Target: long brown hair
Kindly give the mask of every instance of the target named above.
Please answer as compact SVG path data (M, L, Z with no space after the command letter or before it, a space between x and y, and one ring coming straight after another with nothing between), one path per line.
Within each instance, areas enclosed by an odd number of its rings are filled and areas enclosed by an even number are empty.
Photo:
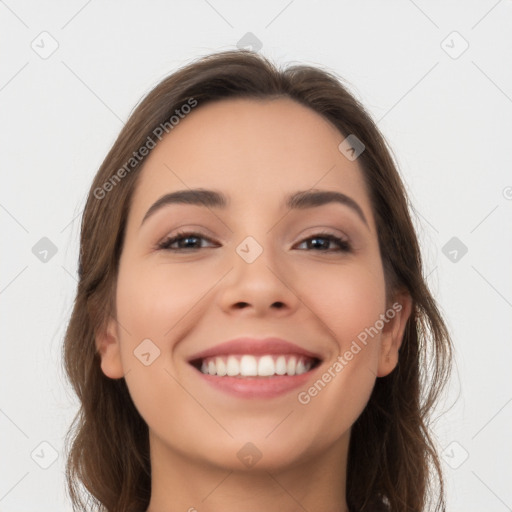
M448 376L452 351L449 333L423 275L419 245L410 215L407 194L385 141L371 118L334 73L310 66L297 66L279 69L266 58L247 50L233 50L205 56L187 65L162 81L136 107L95 176L82 217L77 295L65 337L63 352L65 369L81 405L67 436L67 483L74 510L96 510L104 512L141 512L148 507L151 489L148 428L133 404L124 379L109 379L102 373L94 336L115 313L114 300L118 268L130 202L144 158L136 162L129 160L161 130L172 131L171 116L192 100L199 106L224 98L262 98L289 97L313 110L334 124L344 136L355 135L366 147L359 160L369 192L377 229L388 298L399 288L406 289L413 299L413 309L406 326L397 368L386 377L378 378L368 405L352 427L348 460L346 494L350 511L390 510L394 512L444 510L444 493L440 462L430 433L429 414Z

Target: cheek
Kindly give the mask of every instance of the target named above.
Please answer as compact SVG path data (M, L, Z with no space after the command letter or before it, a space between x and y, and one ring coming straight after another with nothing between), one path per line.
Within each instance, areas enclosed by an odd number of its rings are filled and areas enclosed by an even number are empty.
M342 353L349 348L353 340L362 339L369 329L374 326L379 317L385 310L385 287L383 273L379 265L359 264L355 265L326 266L316 268L314 274L306 271L297 274L296 287L299 296L321 322L326 330L326 338L332 337L337 349ZM373 343L369 350L365 350L365 358L378 343Z
M198 315L197 306L201 300L217 279L212 273L208 273L199 269L192 271L184 266L175 265L172 269L164 264L158 264L154 267L140 268L135 272L121 271L117 291L117 312L119 321L124 322L127 332L131 333L132 342L139 342L146 337L152 339L162 348L169 349L169 340L175 339L175 334L194 317Z
M365 408L375 383L379 357L381 336L379 330L375 330L375 325L385 308L384 277L377 272L368 271L367 267L352 266L335 272L318 272L314 280L309 281L305 278L300 282L303 287L303 295L309 289L307 304L320 320L326 330L326 336L333 340L332 357L323 363L323 369L309 387L299 391L297 398L303 414L311 418L316 428L324 433L324 441L327 445L350 428Z
M128 259L120 267L116 298L116 309L120 338L122 363L129 392L138 411L149 425L160 425L163 418L176 408L176 404L186 404L190 399L172 377L177 375L172 360L178 340L182 339L197 323L201 313L198 306L201 299L216 280L211 273L209 279L205 272L195 272L178 265L173 267L163 264L147 266L131 264Z
M308 408L323 423L321 427L334 436L340 431L350 428L366 406L375 383L379 357L381 336L380 329L375 329L381 314L385 312L385 280L380 260L374 258L371 262L343 267L334 272L317 273L314 290L309 296L314 303L314 309L330 333L335 338L336 352L330 361L324 366L324 370L310 388L303 390L303 394L298 397L303 407ZM328 427L336 424L336 429Z

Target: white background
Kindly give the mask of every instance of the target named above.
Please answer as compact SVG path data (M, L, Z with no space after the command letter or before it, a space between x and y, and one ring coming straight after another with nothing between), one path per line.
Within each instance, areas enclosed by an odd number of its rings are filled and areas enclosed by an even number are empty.
M437 413L451 406L435 423L448 483L449 511L512 511L511 465L512 457L511 425L512 201L511 145L512 125L512 1L504 0L443 2L426 0L309 2L302 0L239 2L223 0L98 2L81 0L48 2L0 0L0 128L1 162L0 215L2 256L0 261L1 343L0 374L0 512L67 511L71 508L65 493L63 436L78 406L61 370L61 342L74 297L80 216L92 178L135 104L162 78L201 55L232 48L249 31L263 43L259 51L281 65L299 63L318 65L332 70L348 80L351 90L368 108L392 146L416 211L415 218L424 253L426 274L453 336L457 363L450 391ZM44 264L31 251L41 237L48 237L59 251ZM467 254L454 263L441 250L454 235L469 248ZM52 38L59 44L57 50L45 60L30 47L51 49ZM35 461L50 463L53 449L40 442L50 443L59 458L46 470Z

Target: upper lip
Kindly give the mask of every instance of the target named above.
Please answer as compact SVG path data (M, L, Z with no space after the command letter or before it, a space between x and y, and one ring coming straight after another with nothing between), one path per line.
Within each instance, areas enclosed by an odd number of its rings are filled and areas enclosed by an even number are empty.
M220 343L210 348L192 355L188 360L190 362L201 360L208 357L234 355L241 355L245 354L249 355L282 354L292 354L301 355L309 358L321 360L321 356L317 353L305 349L289 341L275 337L271 337L260 339L245 337L242 337Z

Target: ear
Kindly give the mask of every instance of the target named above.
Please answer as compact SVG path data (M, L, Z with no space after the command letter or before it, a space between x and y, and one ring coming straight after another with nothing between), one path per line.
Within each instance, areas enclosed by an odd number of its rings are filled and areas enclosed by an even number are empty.
M106 376L113 379L118 379L124 377L124 371L122 365L119 337L117 328L117 324L114 318L111 317L106 324L98 333L95 339L97 352L98 352L101 358L101 369Z
M386 310L385 316L387 320L382 330L378 369L377 373L377 377L381 377L386 376L393 371L398 362L399 350L403 340L404 331L412 310L412 298L408 292L404 291L396 295L394 301Z

